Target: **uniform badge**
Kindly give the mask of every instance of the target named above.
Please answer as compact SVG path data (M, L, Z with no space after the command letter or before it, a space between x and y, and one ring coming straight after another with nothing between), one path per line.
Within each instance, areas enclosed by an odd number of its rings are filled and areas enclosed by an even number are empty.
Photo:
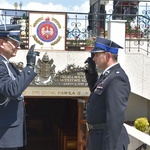
M102 87L103 83L104 82L100 82L97 86L94 91L94 93L100 95L101 94L103 90L103 85Z
M119 74L121 72L117 71L116 70L116 74Z

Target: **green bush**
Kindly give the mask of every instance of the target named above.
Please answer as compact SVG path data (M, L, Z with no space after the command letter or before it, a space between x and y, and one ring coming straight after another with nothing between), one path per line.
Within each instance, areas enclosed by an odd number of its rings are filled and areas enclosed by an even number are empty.
M149 128L149 123L147 118L143 117L144 118L137 118L134 123L135 128L143 132L148 132Z
M150 126L146 131L145 133L150 135Z

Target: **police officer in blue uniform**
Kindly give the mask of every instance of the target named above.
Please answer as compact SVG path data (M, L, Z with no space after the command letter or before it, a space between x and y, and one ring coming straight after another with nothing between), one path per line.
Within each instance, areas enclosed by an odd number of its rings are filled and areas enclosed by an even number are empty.
M2 26L0 29L1 29L0 34L0 150L16 150L20 147L22 147L27 144L26 143L26 137L25 118L25 114L24 99L22 93L29 85L36 75L34 71L34 67L36 59L36 56L39 55L39 52L34 51L34 46L36 45L32 45L26 57L27 61L27 65L26 66L21 72L16 69L10 62L9 60L11 57L15 57L20 43L19 36L19 32L15 30L15 24L14 27L11 27L10 31L6 30L2 30Z
M86 61L88 66L85 72L86 77L88 84L91 93L88 100L87 109L87 128L89 132L88 140L87 145L88 150L127 150L129 142L129 138L126 130L123 124L125 119L125 111L127 107L128 98L131 91L130 86L129 80L125 72L117 61L118 48L123 48L111 40L99 37L97 37L94 47L91 51L91 56ZM102 70L102 74L98 78L97 68Z

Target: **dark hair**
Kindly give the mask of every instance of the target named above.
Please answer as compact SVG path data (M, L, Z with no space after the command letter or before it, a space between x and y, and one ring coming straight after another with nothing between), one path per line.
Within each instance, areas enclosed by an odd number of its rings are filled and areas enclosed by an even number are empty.
M117 61L118 59L118 55L116 54L112 54L113 59Z

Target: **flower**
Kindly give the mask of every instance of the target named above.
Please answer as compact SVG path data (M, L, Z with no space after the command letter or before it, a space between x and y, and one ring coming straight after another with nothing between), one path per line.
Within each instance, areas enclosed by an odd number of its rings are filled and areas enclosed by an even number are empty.
M133 22L127 21L126 26L126 33L130 34L134 34L132 33L137 34L138 34L142 32L140 26L141 25L138 25Z

